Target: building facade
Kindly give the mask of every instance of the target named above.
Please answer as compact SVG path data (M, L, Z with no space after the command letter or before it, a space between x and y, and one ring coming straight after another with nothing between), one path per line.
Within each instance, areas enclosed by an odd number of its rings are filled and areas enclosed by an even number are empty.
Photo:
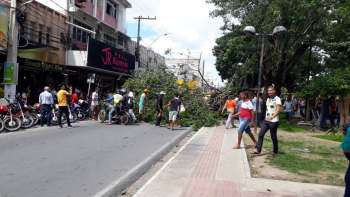
M107 93L119 88L135 69L135 55L136 42L127 36L126 23L126 15L127 9L131 8L131 4L126 0L36 0L20 8L20 17L17 21L19 25L19 36L18 59L19 65L18 92L25 92L32 98L32 102L37 101L37 96L46 84L57 90L59 84L65 83L80 90L86 95L89 90L88 77L95 76L90 92L97 87ZM6 59L6 38L8 26L9 6L10 0L0 0L0 7L6 10L0 10L0 63L4 63ZM160 55L145 47L141 47L141 68L150 68L155 69L165 64L165 59ZM18 1L18 7L22 3L28 1Z

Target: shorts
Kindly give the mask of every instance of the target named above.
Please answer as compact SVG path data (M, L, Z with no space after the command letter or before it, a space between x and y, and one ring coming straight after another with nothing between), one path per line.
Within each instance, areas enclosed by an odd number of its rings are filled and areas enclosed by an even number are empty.
M249 133L247 134L251 133L251 130L249 125L251 121L251 119L240 118L239 126L237 130L238 132L238 133L242 134L244 132Z
M177 120L178 112L176 111L170 111L169 114L169 121L176 121Z

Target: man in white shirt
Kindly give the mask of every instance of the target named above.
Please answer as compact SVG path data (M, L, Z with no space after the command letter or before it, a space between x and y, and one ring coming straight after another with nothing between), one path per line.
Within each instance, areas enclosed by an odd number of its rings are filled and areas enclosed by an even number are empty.
M44 90L39 96L39 100L41 115L41 127L42 125L43 127L46 120L47 126L49 126L51 125L51 115L52 105L54 104L54 100L52 94L48 91L50 91L50 89L47 85L44 89Z
M98 89L97 89L92 93L91 100L91 113L92 119L97 120L98 108L99 103L98 100L99 96L98 93Z
M253 154L260 154L262 149L264 137L267 131L270 130L271 137L273 144L273 150L274 154L278 154L278 146L277 131L279 124L279 114L282 110L282 103L280 98L276 95L276 91L274 86L270 86L268 89L268 95L269 97L266 102L266 115L265 119L266 120L261 123L261 129L259 133L259 137L258 142L256 146L256 150Z

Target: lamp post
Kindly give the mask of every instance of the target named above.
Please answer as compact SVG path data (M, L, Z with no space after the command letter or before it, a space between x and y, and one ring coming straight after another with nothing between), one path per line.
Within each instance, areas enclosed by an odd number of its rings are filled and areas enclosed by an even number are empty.
M272 34L266 33L257 33L255 27L251 26L246 26L243 31L249 36L261 37L261 48L259 65L258 78L258 89L257 93L256 110L257 114L261 113L260 102L260 98L261 82L263 67L264 56L265 40L268 37L280 35L287 33L287 29L283 26L276 26L273 30ZM256 117L256 122L258 125L259 118L258 120L258 116L257 116Z
M169 35L169 33L165 33L165 34L160 35L155 39L154 39L148 47L148 48L152 48L150 47L156 42L162 37L165 37Z

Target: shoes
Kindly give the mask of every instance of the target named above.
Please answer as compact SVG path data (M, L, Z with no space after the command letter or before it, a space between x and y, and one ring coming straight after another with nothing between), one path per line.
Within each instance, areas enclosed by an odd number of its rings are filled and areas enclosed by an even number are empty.
M61 125L58 126L61 128L63 128L63 126Z
M72 127L72 125L68 125L68 127Z

